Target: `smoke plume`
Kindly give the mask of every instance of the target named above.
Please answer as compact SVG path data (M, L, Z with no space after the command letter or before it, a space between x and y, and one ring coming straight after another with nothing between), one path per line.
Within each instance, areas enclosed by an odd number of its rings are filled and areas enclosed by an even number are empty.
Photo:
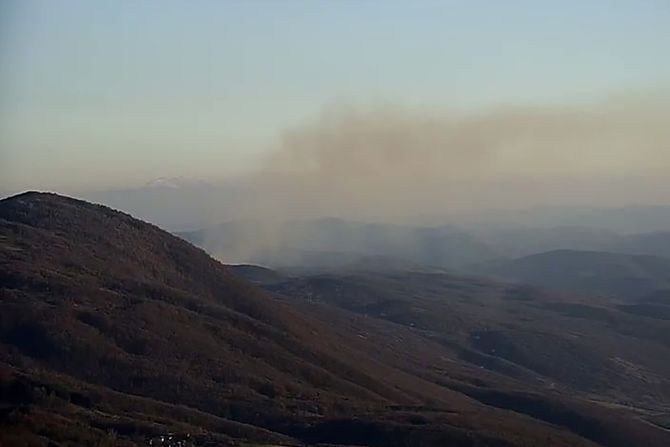
M634 203L661 203L667 200L666 192L670 189L670 102L666 95L653 98L620 98L579 106L506 108L479 114L469 114L421 110L392 106L360 108L338 107L327 109L312 121L288 130L281 135L275 149L250 180L250 196L235 217L255 222L243 233L237 232L240 242L233 251L236 258L249 258L250 254L279 247L300 239L300 230L279 223L304 219L330 217L390 223L445 223L445 216L490 208L518 208L539 205L573 205L616 206Z
M653 202L662 198L658 187L670 187L670 102L660 99L622 99L581 106L514 108L476 115L421 111L392 107L361 108L345 107L329 109L312 122L290 129L283 134L275 150L252 181L255 195L246 211L250 216L272 218L334 216L366 220L405 220L428 214L442 214L489 207L520 207L541 204L567 204L614 205L630 202Z

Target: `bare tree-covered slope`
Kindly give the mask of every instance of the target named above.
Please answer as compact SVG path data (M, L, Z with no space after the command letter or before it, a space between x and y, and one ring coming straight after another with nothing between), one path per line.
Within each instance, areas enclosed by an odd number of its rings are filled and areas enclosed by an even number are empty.
M194 445L277 444L295 445L321 443L346 445L397 446L451 445L456 446L596 446L667 446L669 434L635 412L573 398L455 358L451 347L414 328L326 304L276 298L237 277L202 251L158 228L111 209L51 194L27 193L0 201L0 444L14 446L144 445L163 435Z

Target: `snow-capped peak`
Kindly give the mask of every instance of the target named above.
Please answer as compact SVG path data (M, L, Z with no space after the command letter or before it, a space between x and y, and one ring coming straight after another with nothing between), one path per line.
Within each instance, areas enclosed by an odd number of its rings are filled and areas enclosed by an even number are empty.
M176 189L185 187L189 186L200 185L204 185L205 182L197 180L188 179L183 177L160 177L147 182L145 185L146 188L167 188Z

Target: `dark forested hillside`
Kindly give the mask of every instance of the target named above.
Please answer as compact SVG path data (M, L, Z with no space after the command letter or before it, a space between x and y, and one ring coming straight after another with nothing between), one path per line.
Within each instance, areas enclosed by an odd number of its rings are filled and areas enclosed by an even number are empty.
M266 271L279 285L272 295L247 282L190 244L151 225L111 209L52 194L27 193L0 201L0 446L146 445L164 435L189 445L285 444L295 445L322 443L346 445L395 446L451 445L456 446L666 446L670 441L663 410L667 393L662 357L654 364L624 358L610 360L654 383L650 392L659 397L657 408L643 408L641 403L616 402L607 392L581 398L574 390L592 386L590 382L570 383L571 373L556 372L558 387L546 382L553 368L564 362L589 358L588 344L567 345L566 352L549 361L541 355L553 342L568 343L567 339L538 334L513 322L523 318L543 318L529 306L494 315L487 308L488 285L458 283L435 289L429 281L421 292L410 278L377 279L385 284L370 287L385 294L364 304L360 281L341 277L333 283L283 283L284 279ZM625 319L619 324L660 356L666 354L667 338L654 339L656 332L636 333L638 326ZM636 385L608 372L601 385L626 395ZM501 291L509 303L533 303L535 290ZM440 308L423 305L432 300L468 300L467 293L477 297L470 308L441 303ZM317 299L324 284L341 294L328 300ZM541 300L541 306L554 306L557 314L572 311ZM509 334L523 331L522 345Z
M586 295L577 295L548 291L525 285L499 283L483 278L457 276L435 272L334 272L303 276L288 276L281 280L274 278L264 286L274 293L294 299L336 306L372 319L381 319L412 328L452 349L459 360L510 377L562 389L567 394L586 393L598 399L660 410L670 408L670 363L666 360L670 354L668 307L664 302L634 304Z

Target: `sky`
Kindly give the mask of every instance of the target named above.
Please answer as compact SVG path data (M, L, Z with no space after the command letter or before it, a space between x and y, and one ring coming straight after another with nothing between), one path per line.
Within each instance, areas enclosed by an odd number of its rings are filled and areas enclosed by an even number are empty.
M415 146L416 123L431 119L447 129L464 120L489 126L490 116L508 123L511 115L528 117L540 131L527 141L544 148L566 138L550 131L557 117L568 124L561 131L587 136L572 147L589 146L599 125L612 140L639 143L641 132L648 130L635 118L650 116L655 125L638 156L616 147L611 171L595 163L565 165L562 172L619 173L629 165L635 166L625 180L631 183L648 168L655 168L652 190L665 186L667 135L662 132L670 73L670 4L667 0L453 1L132 1L5 0L0 3L0 190L35 189L71 190L117 188L140 185L156 177L178 176L216 181L268 172L279 156L286 165L287 146L298 133L298 144L323 156L322 135L343 130L346 137L327 140L356 148L382 145L390 127L408 132L394 137ZM556 154L537 150L534 162L520 162L524 169L504 171L517 177L552 164ZM582 133L581 117L594 113L609 116ZM626 118L614 111L633 101L645 110ZM351 120L374 126L374 131L351 130ZM598 159L609 150L609 140L599 141ZM523 133L527 121L512 120L511 128ZM623 136L609 131L628 119ZM427 160L446 165L450 158L429 156ZM358 152L347 153L348 163L358 164ZM457 139L440 134L430 144ZM564 176L550 176L554 191ZM499 148L513 144L508 139L490 144ZM646 201L646 191L626 199ZM323 175L323 164L309 176ZM554 117L537 124L537 116ZM453 134L468 136L463 129Z

